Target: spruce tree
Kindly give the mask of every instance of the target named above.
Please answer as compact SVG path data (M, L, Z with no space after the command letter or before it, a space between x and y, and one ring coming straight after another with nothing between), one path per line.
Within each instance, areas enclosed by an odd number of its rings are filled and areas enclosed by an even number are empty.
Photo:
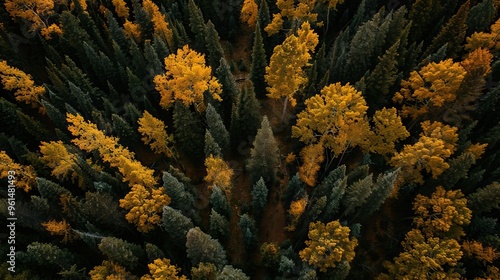
M24 127L25 131L30 135L37 141L45 141L53 139L53 136L45 127L40 121L29 116L25 114L20 110L18 110L17 113L18 118L22 127Z
M357 212L356 217L365 220L382 206L382 205L391 194L398 175L400 170L396 170L388 173L379 175L376 182L373 187L370 195L366 201Z
M230 138L229 133L225 127L221 117L217 112L214 107L209 103L206 110L206 116L208 129L222 151L225 152L228 150L230 143Z
M208 129L207 129L205 133L205 146L204 150L205 154L205 158L207 158L210 156L222 158L222 152L219 146Z
M230 67L223 56L220 60L220 66L216 69L215 74L216 77L222 86L222 92L221 97L223 100L222 102L221 115L225 121L229 119L233 105L235 104L238 97L239 91L234 76L231 71Z
M235 150L242 143L247 141L256 134L259 127L259 123L261 122L260 105L255 96L252 84L244 86L238 95L235 103L232 109L230 132L232 146Z
M161 225L166 232L172 240L174 242L178 244L185 244L186 240L186 235L188 231L194 227L192 221L187 217L180 212L181 211L176 210L169 206L164 206L163 208L162 221Z
M42 105L45 109L47 113L47 115L55 125L56 127L61 129L65 129L67 125L65 116L61 113L59 109L58 109L49 102L45 100L42 100Z
M224 56L224 51L220 43L220 38L216 29L212 22L209 20L205 27L205 36L206 47L208 50L208 55L207 64L213 68L211 69L216 69L219 67L220 61Z
M253 188L251 193L252 199L252 206L255 216L260 216L262 213L267 203L268 190L262 177L253 186Z
M187 233L186 238L187 256L191 261L193 266L195 266L202 262L212 263L218 267L221 267L226 264L226 253L222 246L218 241L202 231L197 227L190 229Z
M142 38L151 38L154 31L154 28L151 16L147 13L138 0L132 0L132 4L134 17L140 26Z
M130 147L135 146L139 138L137 133L134 129L128 122L118 115L114 114L112 115L113 129L114 133L118 136L119 140L120 143L125 146Z
M180 182L177 178L173 176L168 172L164 170L162 180L163 178L163 185L165 189L167 194L171 199L170 207L181 210L183 214L189 217L193 209L194 198L193 196L182 182Z
M274 137L272 129L266 116L264 116L261 127L257 132L250 154L250 158L247 164L247 169L250 174L251 182L256 183L261 177L270 187L275 183L279 156L277 143Z
M206 53L207 49L206 47L207 43L206 40L207 36L206 35L205 22L203 18L203 15L200 9L194 2L194 0L188 0L189 18L189 24L190 28L195 37L195 44L196 48L199 52Z
M226 197L222 191L221 189L216 186L215 185L212 189L212 193L210 199L210 203L215 211L225 216L225 217L229 217L231 211Z
M469 14L467 20L467 31L466 33L468 37L475 32L487 32L491 24L495 18L495 6L493 0L483 0L482 2L477 4L470 9Z
M226 265L217 277L217 280L237 280L235 279L242 280L250 280L250 276L249 278L242 270L234 268L234 267L230 265Z
M267 93L266 89L267 85L264 77L266 72L267 60L262 37L260 24L261 23L257 22L254 38L252 53L252 60L250 72L250 78L253 83L256 94L259 98L265 97Z
M138 259L142 259L144 252L140 246L126 241L122 239L114 237L103 237L98 246L99 249L108 259L128 268L134 269L138 263Z
M203 153L204 145L203 140L204 137L202 124L200 120L196 114L191 111L180 102L176 102L174 109L173 117L174 121L174 139L179 145L182 151L183 151L192 158L199 158Z
M243 235L243 241L246 248L250 248L255 245L256 245L258 240L257 233L257 226L256 228L255 220L248 215L249 214L244 214L240 217L239 224L239 225Z
M124 31L119 25L112 13L112 12L108 10L106 15L107 15L109 34L113 41L117 42L119 46L123 49L127 49L129 48L127 39Z
M219 240L226 240L229 235L229 221L225 217L218 213L213 209L211 210L210 219L210 235L215 238Z
M362 179L354 182L347 187L346 193L343 199L343 203L345 210L342 216L349 217L349 214L353 213L355 209L363 205L371 194L372 190L373 183L372 174L371 174Z

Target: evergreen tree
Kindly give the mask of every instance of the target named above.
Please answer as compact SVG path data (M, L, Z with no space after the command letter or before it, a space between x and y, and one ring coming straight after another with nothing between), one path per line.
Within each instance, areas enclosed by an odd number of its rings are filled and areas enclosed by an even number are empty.
M127 39L125 34L122 28L121 28L116 20L113 15L111 11L108 10L106 15L107 15L108 26L109 32L110 37L124 50L129 48Z
M494 182L485 187L478 190L467 197L467 202L474 214L478 215L482 213L489 212L494 209L500 209L500 183Z
M194 265L191 269L191 279L194 280L216 280L217 274L217 269L213 264L209 263L205 263L201 262L195 268Z
M210 203L215 211L225 216L225 217L229 217L231 211L227 200L225 195L224 194L221 189L216 186L213 186L212 191L212 193L210 199Z
M244 214L240 217L239 224L240 228L243 234L243 241L246 248L250 248L255 245L256 245L258 240L257 233L257 227L256 227L254 219L249 216L250 215Z
M399 170L398 170L385 174L380 174L378 177L376 182L373 187L370 195L367 199L365 203L361 207L356 216L364 220L370 217L370 215L377 211L380 207L386 200L390 196L392 191L399 172Z
M194 0L188 0L189 18L189 25L191 30L195 37L195 44L196 48L199 52L206 53L207 49L206 48L207 43L206 40L207 36L206 35L205 22L203 18L203 15L200 9L194 2Z
M215 238L219 240L226 240L229 235L229 221L223 216L218 213L213 209L211 210L210 219L210 235Z
M207 129L205 133L205 146L204 150L205 154L205 158L207 158L210 156L215 157L222 158L222 152L219 146L208 129Z
M62 113L54 106L49 102L45 100L42 100L41 102L46 111L49 118L50 118L57 128L63 129L66 128L66 119Z
M24 263L30 263L40 267L51 268L47 270L68 269L72 265L75 260L75 256L66 248L62 249L57 246L53 244L47 243L31 242L27 247L25 252L23 251L16 254L19 259Z
M40 121L29 116L23 113L22 111L18 110L17 113L18 118L20 122L20 123L27 133L32 136L35 140L40 141L44 141L48 140L53 139L53 138L49 132L45 127Z
M221 116L217 112L214 107L209 103L206 110L206 117L207 121L208 129L220 148L224 152L228 150L230 143L230 138L229 133L226 129L223 122Z
M204 262L211 263L217 266L217 267L221 267L226 264L226 252L218 241L202 231L197 227L190 229L186 235L187 241L186 240L187 254L188 258L189 258L194 266L198 265L200 262Z
M188 155L193 158L199 158L203 153L204 145L203 140L203 130L201 122L197 115L192 112L180 102L176 102L174 109L173 117L174 121L174 138L176 143L179 143L180 148Z
M265 51L261 31L260 22L258 22L255 28L255 32L252 53L252 62L250 72L250 78L253 83L256 94L259 98L264 98L267 92L266 89L267 85L264 77L267 64L266 52ZM261 2L265 3L266 1L264 0Z
M484 0L477 4L470 9L467 19L467 31L466 33L468 37L475 32L487 32L491 24L495 18L495 6L493 0Z
M138 260L143 258L144 252L140 246L115 237L103 237L98 246L99 250L110 260L128 268L134 269L138 263Z
M171 198L171 202L170 207L180 210L185 215L192 218L193 210L194 198L192 194L188 190L185 185L176 178L166 171L164 170L162 180L163 178L163 185L165 188L167 195Z
M250 154L251 154L247 164L247 169L250 173L251 182L255 183L262 177L266 183L271 186L275 183L279 156L278 151L278 147L268 120L266 115L264 116L261 127L257 132Z
M343 215L347 217L357 208L361 207L367 200L371 193L373 184L372 179L372 173L363 179L355 182L349 185L346 191L345 195L343 199L343 204L345 208Z
M135 74L139 77L143 77L146 73L144 65L147 65L146 59L144 58L143 53L135 42L134 40L130 40L130 42L129 55L132 59L131 63L133 72Z
M222 86L222 92L221 97L223 101L222 102L221 115L225 121L229 119L233 105L235 104L239 94L239 90L236 83L234 76L231 71L230 67L223 56L220 61L220 65L215 72L215 76Z
M154 31L154 28L151 16L149 14L143 7L138 0L132 0L132 4L134 17L138 24L139 24L142 36L142 38L151 38Z
M237 97L232 109L230 131L231 141L233 148L237 148L243 142L249 141L250 138L255 136L259 127L259 123L261 122L260 105L254 94L253 85L244 85Z
M157 259L162 259L166 257L159 247L154 244L150 243L146 243L145 245L145 249L149 264L150 263Z
M304 183L301 181L298 173L296 173L290 180L283 196L283 200L285 203L286 207L288 207L292 201L296 200L305 195L305 192Z
M257 216L261 215L267 203L268 190L262 177L253 186L253 188L251 193L252 199L252 207L255 214Z
M205 27L205 36L206 47L208 50L208 56L207 63L214 69L219 68L220 61L224 56L224 51L220 43L220 38L216 29L212 22L209 20Z
M192 221L187 217L180 212L181 211L176 210L169 206L164 206L163 209L162 220L162 224L161 222L162 227L168 234L172 240L174 242L178 244L184 244L186 241L186 235L188 231L194 227Z
M234 267L230 265L226 265L217 277L216 280L237 280L235 279L242 280L250 280L250 276L249 278L242 270L234 268Z
M114 114L112 115L113 129L113 130L116 136L117 135L120 140L118 141L123 145L129 147L135 146L139 138L136 131L134 129L128 122L118 115Z

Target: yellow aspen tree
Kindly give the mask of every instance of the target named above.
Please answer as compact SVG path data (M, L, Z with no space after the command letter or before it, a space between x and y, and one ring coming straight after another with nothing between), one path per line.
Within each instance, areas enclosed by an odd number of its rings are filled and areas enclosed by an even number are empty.
M350 228L346 226L342 226L338 220L326 224L319 222L314 222L310 223L308 236L309 240L305 241L307 247L298 253L302 260L312 266L319 269L321 272L325 272L330 268L335 268L337 264L344 261L351 262L355 255L354 250L358 243L356 238L350 238Z
M63 242L66 243L66 242L75 240L75 239L79 237L73 232L71 227L69 223L65 220L63 220L59 222L55 220L51 220L49 221L41 224L51 235L62 236L63 236Z
M268 97L276 99L285 97L285 104L284 113L286 109L287 99L293 107L297 104L294 96L307 83L308 79L306 74L303 68L309 65L310 58L318 42L318 36L311 28L309 23L305 22L297 32L297 35L292 34L287 37L281 45L276 46L270 59L270 64L266 68L265 79L269 86L267 89L268 93Z
M300 153L303 163L299 168L299 176L301 180L305 183L310 186L314 186L316 183L316 176L320 168L320 166L324 159L324 148L320 143L316 143L318 144L309 145L303 148Z
M93 280L134 280L139 279L134 276L123 267L111 261L104 260L102 264L94 267L89 273L90 279Z
M22 102L30 105L34 108L39 108L39 110L43 110L42 109L40 98L44 94L46 90L43 86L37 86L30 75L14 67L9 66L6 61L0 61L0 76L4 89L11 91L14 91L15 98L18 102Z
M404 251L399 256L395 257L393 262L385 262L384 265L388 270L388 274L384 273L375 278L378 280L401 279L461 279L460 274L452 269L454 268L463 255L458 242L454 239L441 239L437 237L426 238L419 229L414 229L407 233L405 239L402 243Z
M152 19L154 31L154 33L164 39L167 44L172 51L174 48L173 31L169 27L164 15L160 11L159 7L155 3L150 0L144 0L142 4L144 9L149 15Z
M470 223L471 216L471 210L467 208L467 200L460 190L453 190L447 191L439 185L430 198L419 194L415 198L413 209L417 216L414 219L414 224L428 237L438 236L442 238L445 237L458 239L465 234L462 228Z
M155 189L148 190L142 185L137 184L132 186L131 190L124 198L119 200L120 207L130 211L124 216L130 223L134 223L137 227L137 230L145 233L150 231L161 222L161 214L164 206L168 205L170 202L170 197L165 193L165 189L162 187Z
M138 132L143 136L141 139L145 144L149 145L152 151L158 154L164 154L168 157L173 157L174 155L173 147L171 147L173 140L173 136L167 134L166 129L167 128L164 122L152 116L149 112L145 111L142 117L138 121L139 125Z
M209 185L209 189L215 185L220 189L224 190L225 194L229 197L231 191L232 183L232 179L234 172L224 160L218 157L214 157L211 155L205 159L205 165L207 172L207 174L204 179Z
M48 167L52 168L52 175L56 177L62 176L62 178L66 178L69 174L74 179L77 175L74 169L76 162L76 156L68 151L63 143L59 140L60 141L45 142L41 142L40 151L42 155L41 159Z
M244 0L240 14L240 19L242 22L247 24L250 28L254 29L256 25L258 13L259 8L255 0Z
M303 197L303 198L293 201L290 205L290 210L289 208L288 213L290 216L291 220L291 224L285 228L288 231L294 231L299 220L302 215L305 211L306 207L308 203L308 199L307 197Z
M15 178L14 185L18 188L22 189L26 192L30 191L33 185L35 185L36 173L32 166L24 166L13 161L5 152L0 150L0 179L8 178L9 182L13 180L10 178Z
M180 268L176 267L176 266L171 264L169 259L164 258L162 259L156 259L151 263L147 265L150 271L150 275L145 275L141 277L141 280L167 279L170 280L188 280L184 275L179 276Z
M50 18L56 15L54 10L55 2L52 0L5 0L5 8L12 18L25 20L31 23L30 30L32 32L36 32L40 31L43 36L47 39L51 39L51 36L55 34L59 35L63 33L61 29L57 24L48 24Z
M127 6L126 2L123 0L112 0L112 3L115 9L115 11L119 17L127 19L129 16L129 9Z
M410 136L409 132L406 129L397 113L396 108L383 108L383 109L376 111L373 117L373 133L370 138L370 151L383 155L391 154L396 152L395 147L395 143L405 139Z
M490 246L488 246L484 247L482 243L474 240L470 241L464 241L462 244L462 248L466 256L472 256L484 263L492 263L497 259L500 257L500 253L494 248Z
M141 30L139 24L137 23L132 22L128 20L127 19L123 25L123 26L125 34L128 38L132 38L133 39L137 42L140 42L142 38Z
M449 168L449 164L445 160L451 156L455 150L457 140L458 140L457 128L445 125L439 122L434 122L426 121L421 124L423 130L418 141L412 145L405 145L402 151L396 154L391 158L390 163L392 166L401 168L400 177L400 182L423 184L423 177L421 173L424 169L427 173L431 173L433 178L437 178L443 171Z
M195 51L190 49L186 44L182 49L178 49L176 54L171 54L165 58L165 73L155 76L154 81L157 90L161 96L160 105L165 108L169 108L176 100L180 100L185 106L194 105L198 112L203 112L206 107L204 103L204 92L209 91L215 100L222 101L220 96L222 88L217 79L211 75L212 70L210 66L206 66L204 55L200 54Z
M473 33L470 37L466 38L467 43L465 46L466 50L472 51L478 48L487 48L497 53L500 49L500 18L495 23L491 25L490 33L481 32L477 32Z
M455 101L457 92L467 72L460 63L454 63L452 59L448 59L438 63L432 62L422 68L418 71L411 72L409 79L401 82L402 89L394 95L393 101L402 105L402 110L401 115L404 117L411 117L415 119L423 115L430 115L440 113L445 104Z
M322 88L321 93L313 96L305 101L306 109L297 115L297 121L296 125L292 127L292 137L297 138L302 142L306 144L320 143L333 152L336 157L344 153L348 148L359 146L366 150L369 142L370 129L366 114L368 108L362 94L349 84L343 85L336 83Z

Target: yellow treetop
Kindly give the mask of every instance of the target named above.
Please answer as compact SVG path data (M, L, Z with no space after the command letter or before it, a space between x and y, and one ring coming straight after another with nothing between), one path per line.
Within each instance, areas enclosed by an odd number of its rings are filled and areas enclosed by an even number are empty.
M258 12L259 7L255 1L256 0L244 0L241 11L240 16L240 20L245 23L251 28L255 28L257 22Z
M298 119L296 125L292 127L292 137L297 138L302 142L307 144L314 143L321 143L332 151L337 157L350 147L359 146L366 150L368 143L368 138L370 134L370 128L366 116L367 106L362 94L349 84L343 85L337 83L327 86L322 89L320 94L313 96L305 101L306 109L297 115Z
M74 233L73 234L70 224L65 220L61 220L63 221L59 222L55 220L52 220L45 223L42 223L42 226L52 235L63 236L63 242L66 242L71 241L77 238L79 236Z
M18 188L23 189L26 193L30 190L35 183L36 175L34 168L30 166L24 166L20 164L14 162L5 152L0 150L0 179L6 178L10 181Z
M457 128L448 126L438 122L432 122L426 121L421 124L423 129L418 142L412 145L405 145L402 151L394 155L390 162L392 166L401 168L400 177L403 181L423 184L423 178L421 172L425 169L427 173L431 173L433 178L437 178L443 171L449 168L449 164L445 160L453 154L458 139Z
M6 90L13 91L17 101L29 104L34 108L42 108L40 102L40 98L45 92L45 88L42 86L36 86L31 76L20 70L16 68L9 66L6 61L0 61L0 76L3 86Z
M170 49L174 49L173 31L169 27L164 15L160 11L159 7L155 3L150 0L144 0L142 4L145 11L149 14L152 19L155 34L159 36L164 39L167 43Z
M478 48L466 55L465 59L461 63L462 66L470 76L470 74L475 75L473 74L479 75L483 77L491 73L491 63L493 59L493 56L489 50L484 48Z
M298 222L300 218L304 212L308 203L308 199L307 197L303 197L303 198L293 201L290 205L290 210L289 208L288 212L291 218L291 224L285 228L289 231L294 231Z
M139 126L138 131L143 136L142 140L145 144L149 144L153 152L159 154L163 153L168 157L174 156L174 151L173 153L172 147L168 147L173 143L173 136L167 134L166 130L166 126L164 122L152 116L149 112L145 111L142 117L138 120Z
M204 55L200 54L195 51L190 49L186 44L182 49L178 49L176 54L171 54L165 58L165 64L166 74L157 75L153 80L156 85L156 89L161 95L160 105L165 108L169 108L176 100L182 101L184 105L188 106L193 104L199 113L205 110L204 97L204 92L209 91L216 100L222 101L220 96L222 88L216 78L211 75L212 70L210 66L206 66Z
M411 117L415 119L420 116L432 113L434 109L442 107L447 103L454 101L456 98L456 94L467 72L460 63L454 63L451 58L438 63L432 62L422 68L418 71L411 72L409 79L401 82L401 91L395 94L393 101L402 105L402 117Z
M490 246L484 247L482 243L481 243L477 241L473 240L471 241L464 241L462 245L463 250L467 257L468 256L472 256L486 264L487 263L492 263L497 259L500 257L500 253L494 248Z
M118 16L125 19L129 17L129 9L127 6L126 2L123 0L112 0L112 3Z
M180 272L180 268L178 268L174 265L170 264L170 260L165 258L161 259L156 259L153 263L147 264L150 271L150 275L145 275L141 277L141 280L167 279L170 280L188 280L184 275L178 276Z
M307 247L299 252L300 259L317 268L322 272L326 272L330 268L335 268L337 264L343 261L351 262L355 255L354 250L358 243L356 238L350 238L349 235L350 231L349 227L342 226L338 220L325 224L318 222L310 223L308 236L309 240L305 241Z
M480 32L476 32L466 39L467 43L464 48L471 51L479 48L485 48L496 51L500 51L500 18L495 23L491 25L490 33Z
M318 35L310 28L310 24L305 22L297 32L297 35L292 34L287 37L281 45L276 46L270 59L270 64L266 68L265 79L269 86L267 89L268 93L268 97L277 99L287 97L293 107L297 104L294 96L299 90L307 83L308 79L306 74L303 68L309 65L309 61L313 52L318 42Z
M383 155L395 153L395 143L401 140L403 140L410 136L409 132L406 129L397 113L396 108L383 108L383 109L376 111L373 117L374 126L370 141L370 151Z
M470 223L471 215L471 210L467 208L467 200L459 190L455 190L445 191L443 187L439 186L430 198L422 195L418 194L413 205L413 209L417 217L414 218L414 222L417 227L421 229L424 234L428 237L436 236L443 237L458 238L464 234L462 227Z
M73 178L78 175L74 171L74 165L76 162L76 156L68 151L63 143L59 140L60 141L41 142L40 151L42 155L41 160L46 163L48 167L52 168L52 175L56 177L62 176L62 178L66 178L69 174Z
M463 254L458 243L455 239L441 239L437 237L425 238L419 229L414 229L407 233L405 239L402 243L404 250L399 256L395 257L393 263L385 262L384 265L388 270L389 274L382 274L377 277L378 280L401 279L461 279L460 274L451 269L446 266L455 267Z
M132 186L131 190L124 198L119 201L121 207L129 211L125 217L130 223L134 223L137 227L138 231L143 232L148 232L161 222L161 214L164 206L168 205L170 202L170 197L165 193L165 189L162 187L155 189L148 190L142 185L137 184Z
M301 180L305 183L310 186L314 186L316 183L316 175L320 168L320 166L324 159L324 147L319 143L315 144L304 147L300 153L303 163L299 168L299 176Z
M136 42L140 42L142 38L141 30L139 24L137 23L132 22L128 20L127 19L123 25L124 31L127 37L129 38L133 38Z
M211 155L205 159L205 165L207 172L207 174L204 179L209 184L210 188L214 185L225 191L227 197L230 193L232 185L232 178L234 174L233 170L229 166L224 160L218 157L214 157Z
M50 39L53 34L61 35L62 31L58 25L54 24L49 25L48 22L50 18L56 14L54 11L55 2L52 0L5 0L5 6L6 10L13 19L20 19L25 20L31 23L30 30L32 32L36 32L41 31L41 33L46 39Z
M111 261L102 261L102 265L96 266L89 272L90 280L112 280L137 279L123 267Z

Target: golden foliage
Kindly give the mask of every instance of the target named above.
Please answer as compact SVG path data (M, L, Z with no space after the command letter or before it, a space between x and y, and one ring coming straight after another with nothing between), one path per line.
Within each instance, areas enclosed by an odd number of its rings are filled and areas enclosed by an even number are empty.
M339 82L322 88L321 93L310 98L305 101L306 109L297 115L298 120L296 125L292 127L292 137L297 138L302 142L308 144L317 143L321 143L333 152L335 156L339 156L349 148L359 146L366 150L369 144L368 140L370 133L370 128L366 116L367 105L361 93L349 84L342 86Z
M463 152L468 153L469 153L473 155L475 160L479 159L485 151L486 148L488 144L480 144L476 143L471 145Z
M461 63L462 67L466 70L468 75L476 75L484 77L491 73L491 63L493 59L493 56L489 50L483 48L479 48L467 54L463 61Z
M61 140L54 142L55 141L47 142L41 142L40 151L42 155L41 160L46 163L48 167L52 168L52 175L56 177L62 176L62 178L66 178L69 174L74 179L77 175L74 170L74 166L76 162L76 155L69 153Z
M5 0L5 8L12 18L25 20L31 23L30 30L32 32L42 31L40 33L47 39L51 39L52 34L62 34L60 27L55 24L48 24L50 18L56 14L54 11L55 2L52 0Z
M174 45L173 32L169 27L164 15L160 11L159 7L155 3L150 0L144 0L142 4L145 11L149 14L152 19L154 29L154 33L165 40L171 50L174 49Z
M173 153L172 147L168 147L173 143L173 136L167 134L166 130L166 126L164 122L152 116L149 112L145 111L142 117L138 120L139 126L138 131L143 136L141 139L145 144L149 144L153 152L159 154L163 153L168 157L174 156L174 151Z
M489 33L481 32L477 32L473 33L470 37L466 38L467 44L465 45L465 49L471 51L480 48L486 48L491 50L500 51L500 18L490 27L491 32Z
M296 155L292 152L288 153L285 159L285 161L288 165L289 164L293 163L296 159Z
M391 279L461 279L460 274L451 269L447 269L447 266L455 267L462 256L459 243L454 239L441 239L437 237L426 238L422 235L421 231L416 228L407 233L405 239L402 243L404 250L400 255L394 258L394 263L386 262L383 264L388 269L389 273L380 275L376 278L380 280Z
M436 236L443 237L459 238L461 236L465 235L461 227L470 224L471 214L471 210L467 208L467 200L459 190L455 190L445 191L443 187L439 186L430 198L422 195L418 194L413 205L413 209L417 217L414 218L414 222L417 227L421 229L424 234L428 237Z
M195 51L190 49L186 44L182 49L178 49L176 54L171 54L165 58L165 65L166 73L155 76L154 81L157 90L161 96L160 105L165 108L169 108L173 104L175 100L180 100L187 106L194 104L197 111L201 112L205 110L204 98L204 94L207 90L212 94L213 98L219 101L223 101L220 96L222 88L216 78L211 75L212 70L210 66L206 66L204 55L200 54Z
M244 0L241 11L240 16L240 20L245 23L251 28L255 28L257 20L258 14L258 10L259 8L255 0Z
M90 280L114 280L137 279L123 267L111 261L102 261L102 265L96 266L89 272Z
M373 117L374 126L370 141L370 151L383 155L395 153L395 143L398 141L403 140L410 136L409 132L406 129L397 113L396 108L388 108L390 109L383 108L383 109L376 111Z
M9 176L9 172L15 172L15 174L10 174L10 175L14 175L15 181L13 181L14 185L18 188L22 189L26 192L30 191L32 187L35 183L36 175L34 168L31 166L24 166L20 164L14 162L5 152L0 150L0 179L8 178Z
M269 86L267 89L268 93L267 97L278 99L287 96L292 106L296 106L296 101L294 97L295 93L301 89L306 84L308 80L307 76L303 68L309 65L309 61L312 53L318 43L318 36L311 28L308 22L302 24L301 28L297 31L297 35L292 34L287 37L281 45L276 46L270 59L270 64L266 68L265 79Z
M285 228L289 231L294 231L299 220L301 216L304 212L308 203L308 201L307 197L303 197L303 198L294 201L290 204L290 208L288 212L291 218L291 224Z
M418 71L411 72L409 79L401 82L401 91L395 94L393 101L402 105L402 117L411 117L415 119L420 116L431 113L437 108L443 107L447 103L454 101L456 98L456 93L460 86L467 72L460 63L454 63L451 58L437 63L431 62Z
M42 86L36 86L31 76L16 68L9 66L6 61L0 61L0 76L4 89L11 91L14 91L14 94L17 101L29 104L34 108L42 108L40 102L40 98L45 92L45 88Z
M432 122L426 121L421 124L423 131L420 135L418 142L412 145L405 145L402 151L394 155L389 163L393 166L401 168L400 178L404 181L409 182L413 182L419 184L423 184L423 178L421 172L425 169L427 173L431 173L433 178L437 178L443 171L449 168L449 164L445 160L453 154L458 139L457 128L448 126L438 122Z
M63 236L63 242L67 242L73 240L77 238L79 236L72 232L72 230L70 224L65 220L61 220L63 221L59 222L55 220L52 220L45 223L42 223L42 226L52 235Z
M128 20L127 19L123 25L124 31L127 37L129 38L133 38L136 42L140 42L142 37L141 30L139 24L137 23L132 22Z
M326 272L330 268L335 268L338 263L344 261L351 262L355 255L354 250L358 243L356 238L349 239L349 235L350 231L349 227L342 226L338 220L325 224L318 222L310 223L308 236L309 240L305 241L307 247L299 252L300 259L317 268L322 272Z
M156 189L151 189L151 191L141 185L137 184L132 186L131 190L124 198L119 201L121 207L129 211L125 216L128 221L135 224L139 232L148 232L161 222L161 214L164 206L168 205L170 203L170 199L166 193L163 187Z
M204 180L209 184L210 188L214 185L225 191L227 197L230 194L232 185L232 178L234 174L233 170L229 166L224 160L218 157L214 157L211 155L205 159L205 166L207 171L207 175L205 176Z
M165 258L161 259L155 259L153 263L147 264L151 275L145 275L141 277L141 280L166 279L164 280L187 280L186 276L177 276L180 272L180 268L178 268L174 265L170 264L170 260Z
M112 3L118 16L125 19L129 17L129 9L127 6L126 2L123 0L112 0Z
M318 144L309 145L303 148L300 154L303 162L302 166L299 167L299 176L301 180L305 183L310 186L314 186L316 183L316 175L320 168L320 166L324 159L324 147L320 143L316 143Z
M473 240L471 241L464 241L462 245L462 247L467 257L468 256L473 256L484 263L492 263L497 259L500 257L500 253L496 251L496 249L490 246L484 247L482 243L481 243L477 241Z

